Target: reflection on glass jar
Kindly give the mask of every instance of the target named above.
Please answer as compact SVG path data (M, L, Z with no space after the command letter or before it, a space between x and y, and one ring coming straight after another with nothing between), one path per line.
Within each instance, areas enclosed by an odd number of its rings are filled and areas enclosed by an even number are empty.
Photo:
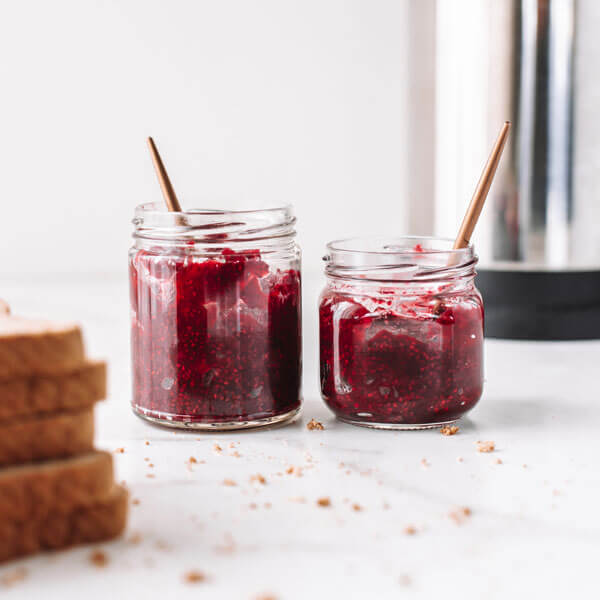
M259 426L290 419L298 412L301 401L301 326L300 251L295 242L294 218L290 207L252 211L189 211L185 213L168 213L151 204L138 207L135 219L135 243L129 254L132 321L133 409L140 416L169 426L221 429Z
M432 427L453 422L475 405L483 392L483 303L473 283L477 259L472 247L452 251L452 241L432 238L357 238L329 243L326 269L327 283L320 299L320 373L322 398L340 420L359 425L387 428L415 428Z

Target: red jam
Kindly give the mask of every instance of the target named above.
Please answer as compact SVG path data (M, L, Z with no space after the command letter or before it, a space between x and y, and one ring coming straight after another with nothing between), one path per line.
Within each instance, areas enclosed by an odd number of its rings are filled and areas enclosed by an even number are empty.
M130 260L132 319L133 403L136 411L153 418L196 423L232 423L265 419L285 414L299 407L301 378L300 273L293 269L285 270L271 269L258 250L238 252L226 249L214 258L199 258L185 252L166 254L162 251L137 251Z
M483 306L478 293L444 298L442 305L427 294L420 300L393 306L391 301L360 298L331 289L322 296L320 307L320 366L322 395L331 410L342 419L370 424L425 425L453 421L472 408L481 397L483 382Z

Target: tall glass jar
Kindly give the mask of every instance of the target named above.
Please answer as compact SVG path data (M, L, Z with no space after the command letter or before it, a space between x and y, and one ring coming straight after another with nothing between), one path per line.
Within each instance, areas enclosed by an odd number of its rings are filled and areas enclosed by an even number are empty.
M131 302L133 386L133 411L147 420L173 427L208 429L234 429L267 425L291 419L299 410L301 402L301 311L300 250L295 241L295 219L291 206L249 211L195 210L171 214L156 203L137 206L134 220L134 244L129 253Z
M474 285L476 256L472 247L452 250L452 240L429 238L406 237L402 238L356 238L329 243L326 258L327 284L320 298L320 376L322 398L339 419L353 424L379 428L415 429L435 427L452 423L474 406L482 395L483 379L483 306L481 297Z

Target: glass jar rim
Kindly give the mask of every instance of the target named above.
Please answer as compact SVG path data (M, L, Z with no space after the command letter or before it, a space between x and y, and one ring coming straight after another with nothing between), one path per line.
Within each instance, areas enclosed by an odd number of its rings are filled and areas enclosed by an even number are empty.
M134 237L139 238L170 240L180 239L187 240L192 239L206 243L221 243L226 240L259 241L263 239L286 238L295 236L295 218L292 204L287 204L257 208L232 209L194 208L179 212L170 212L162 202L150 202L137 205L132 222L135 228Z
M327 244L327 253L323 258L327 262L326 271L329 276L353 279L379 281L395 281L440 279L452 277L472 275L477 259L472 243L464 248L454 249L454 240L449 238L426 236L362 236L335 240Z

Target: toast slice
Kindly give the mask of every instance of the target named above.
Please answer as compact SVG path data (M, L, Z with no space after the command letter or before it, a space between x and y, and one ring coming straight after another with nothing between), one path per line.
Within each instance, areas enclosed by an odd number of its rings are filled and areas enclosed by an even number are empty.
M116 537L122 533L126 524L128 501L128 492L121 486L115 485L106 496L96 499L92 503L74 508L68 512L53 512L40 519L30 519L24 522L19 522L5 519L0 515L0 562L43 550L56 550L79 544L105 541Z
M47 416L37 417L0 424L0 466L16 464L40 460L60 458L88 452L93 449L94 422L92 407L79 411Z
M84 362L84 348L81 330L76 324L56 323L49 321L27 319L0 313L0 380L24 376L53 374L75 369Z
M89 504L97 498L107 496L113 485L113 461L111 453L100 451L94 451L75 457L0 469L0 520L24 521L31 519L41 519L53 512L63 513L71 511L74 507Z
M63 373L51 375L23 377L4 381L0 381L0 424L4 421L11 419L61 412L77 410L90 407L96 402L106 397L106 363L97 361L93 362L89 361L77 369Z

